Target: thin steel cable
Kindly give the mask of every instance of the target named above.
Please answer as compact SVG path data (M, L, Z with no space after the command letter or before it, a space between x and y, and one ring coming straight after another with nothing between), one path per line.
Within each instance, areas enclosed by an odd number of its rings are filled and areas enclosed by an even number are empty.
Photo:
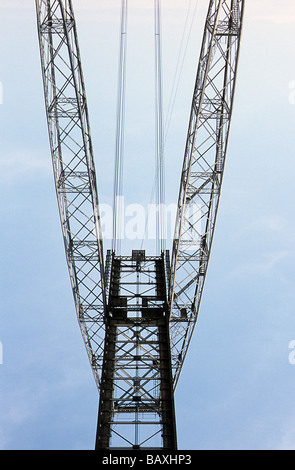
M164 162L164 152L165 144L170 124L172 114L178 90L182 72L194 21L199 0L195 0L195 5L193 11L191 20L189 26L189 19L193 0L189 0L189 2L178 55L173 81L172 87L171 89L165 122L161 122L162 129L161 134L163 131L162 140L162 146L163 164ZM156 203L158 206L160 200L159 193L159 153L157 149L156 154L156 159L155 174L150 197L150 203L151 205L156 193ZM156 222L156 243L156 249L158 253L160 251L159 242L159 223ZM161 42L155 43L156 57L160 57L161 49ZM144 233L147 234L148 220L150 214L148 210L145 222L145 226ZM155 35L156 31L160 31L161 23L157 26L156 12L155 15ZM166 218L163 222L163 232L167 238ZM165 174L163 173L162 183L165 192ZM162 91L158 92L158 85L156 85L156 93L161 97ZM155 12L161 7L155 3ZM143 237L141 244L141 249L143 249L144 241ZM156 76L157 78L158 67L156 64ZM160 84L160 80L156 78L156 83ZM160 131L159 132L156 126L156 135L158 135ZM158 139L156 143L156 148L158 148ZM158 105L156 100L156 110ZM160 116L159 115L157 122L159 121ZM164 212L162 219L166 214ZM159 46L159 50L158 52L157 46ZM184 40L187 34L186 41ZM160 19L159 14L157 18Z
M171 118L176 98L185 60L187 52L189 42L191 35L193 25L199 0L196 0L190 24L189 29L188 28L189 15L191 10L192 0L190 0L189 3L183 32L180 46L178 56L176 68L175 72L168 106L167 111L167 115L165 120L164 133L164 143L166 140L171 120ZM186 32L188 30L186 41L184 44ZM184 55L181 57L182 53Z
M121 21L120 44L119 62L118 71L118 86L117 109L116 147L115 152L115 166L113 202L113 242L112 249L116 252L120 252L121 246L122 231L125 227L122 227L122 221L121 204L123 193L123 172L124 150L124 138L125 116L125 96L126 74L127 35L127 10L128 4L127 0L122 0L121 9Z
M161 9L160 0L155 0L154 4L155 6L155 85L156 127L155 149L156 157L156 166L157 192L156 200L158 211L157 210L156 233L156 248L157 252L165 250L165 238L166 236L164 211L165 197L165 186L164 163L163 131L163 113L162 70L162 56L161 33Z

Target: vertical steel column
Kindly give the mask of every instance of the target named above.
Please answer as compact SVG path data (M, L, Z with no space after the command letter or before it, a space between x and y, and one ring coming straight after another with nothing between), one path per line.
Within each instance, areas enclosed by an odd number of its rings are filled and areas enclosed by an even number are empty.
M108 310L106 329L105 351L102 374L96 445L96 449L123 448L142 449L146 448L161 449L176 449L177 445L169 336L169 324L166 293L166 280L164 256L156 257L146 257L144 251L134 251L131 257L116 256L108 252L108 258L112 256L112 264L110 280Z

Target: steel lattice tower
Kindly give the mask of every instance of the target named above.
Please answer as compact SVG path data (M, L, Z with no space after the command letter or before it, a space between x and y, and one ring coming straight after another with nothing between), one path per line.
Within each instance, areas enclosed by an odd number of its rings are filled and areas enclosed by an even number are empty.
M106 335L104 360L102 372L101 389L96 448L104 449L109 447L111 435L117 447L130 446L135 449L140 448L145 444L149 447L161 446L161 436L164 448L173 449L177 448L169 339L169 315L167 299L167 261L163 255L159 257L147 257L144 250L133 250L132 256L117 256L109 251L107 256L109 301L106 322Z
M190 119L180 185L178 208L172 252L170 288L171 328L171 340L173 376L176 384L178 379L198 316L211 249L221 191L232 113L242 26L244 0L212 0L209 5L192 102Z
M232 111L244 7L244 0L210 0L197 72L181 178L174 239L171 258L167 250L159 256L148 256L143 250L133 250L131 256L122 256L110 250L104 259L100 222L98 195L84 81L82 71L72 0L36 0L37 19L46 110L56 191L67 260L78 320L100 396L96 444L96 449L123 448L139 449L152 448L177 449L174 392L198 316L211 249L222 183Z

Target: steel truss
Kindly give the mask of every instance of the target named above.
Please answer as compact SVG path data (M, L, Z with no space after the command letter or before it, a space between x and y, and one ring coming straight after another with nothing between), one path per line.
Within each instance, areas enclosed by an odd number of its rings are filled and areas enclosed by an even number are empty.
M170 303L171 307L170 322L171 349L174 386L176 386L198 316L213 238L221 190L231 120L244 6L244 0L211 0L209 5L191 109L190 119L180 185L177 215L172 255L170 286Z
M116 255L108 251L107 263L109 267L108 286L108 311L106 325L106 342L101 384L101 391L97 434L96 449L119 448L130 447L134 449L151 448L165 448L176 449L176 431L170 355L168 306L167 302L165 261L164 257L146 257L145 252L140 250L134 250L131 257Z
M198 316L212 243L222 183L232 111L244 7L244 0L210 0L192 103L188 134L181 177L176 224L171 263L167 252L151 258L141 251L133 251L131 256L119 256L109 251L104 265L97 187L85 90L75 22L71 0L36 0L37 20L47 119L56 191L67 260L78 320L100 395L96 444L98 450L112 447L177 449L174 404L174 392Z
M99 386L99 376L102 364L105 330L105 292L102 242L95 171L86 97L74 16L71 1L45 0L36 0L37 20L48 126L56 191L69 273L79 322L97 385Z

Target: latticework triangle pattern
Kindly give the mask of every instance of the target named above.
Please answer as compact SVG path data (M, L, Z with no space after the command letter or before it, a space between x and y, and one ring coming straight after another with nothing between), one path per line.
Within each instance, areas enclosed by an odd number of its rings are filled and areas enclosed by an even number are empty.
M105 333L104 329L105 297L102 244L95 171L84 82L82 73L75 21L71 1L44 0L36 1L38 28L47 117L55 182L67 260L78 318L97 384L99 387L99 375L102 361Z
M243 0L211 0L206 21L202 46L192 104L190 120L181 179L177 216L172 255L170 290L171 311L170 324L173 376L176 384L185 358L198 315L211 248L217 213L221 190L230 126L241 32L244 4Z

